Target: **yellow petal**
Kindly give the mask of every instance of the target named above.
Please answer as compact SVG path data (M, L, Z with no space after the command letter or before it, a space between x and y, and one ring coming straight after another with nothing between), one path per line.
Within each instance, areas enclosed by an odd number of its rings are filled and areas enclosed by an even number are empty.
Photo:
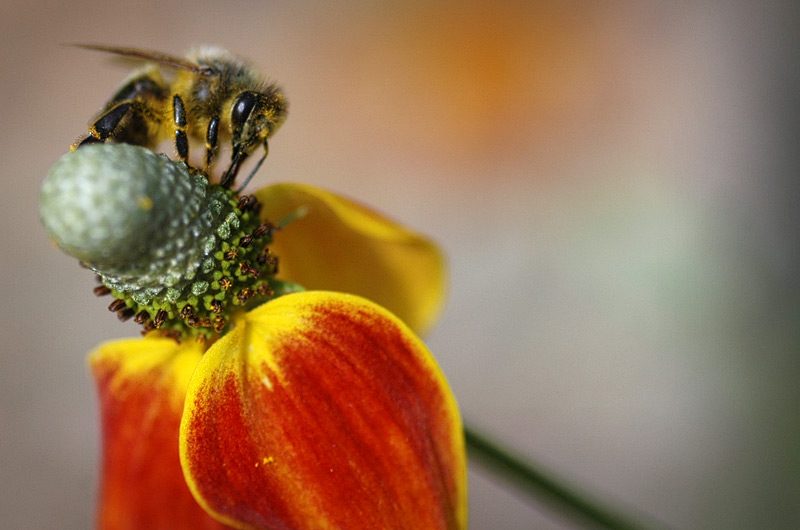
M263 206L261 215L276 223L288 216L303 215L275 234L272 250L279 258L279 278L298 283L309 289L330 290L356 294L377 302L392 311L418 333L424 333L430 329L441 311L445 294L445 269L443 257L438 247L428 239L351 200L311 186L296 184L278 184L262 189L255 194Z
M240 528L294 529L299 528L396 529L463 529L466 525L466 460L461 422L454 397L430 352L405 324L384 309L363 298L345 294L311 291L282 296L250 312L205 354L189 384L180 442L181 460L188 484L198 501L220 520Z
M105 343L90 355L90 363L99 393L103 436L102 476L98 528L105 530L165 528L179 530L227 528L206 514L194 500L185 483L178 456L178 433L188 380L202 354L201 348L192 342L180 346L170 339L149 337L141 339Z

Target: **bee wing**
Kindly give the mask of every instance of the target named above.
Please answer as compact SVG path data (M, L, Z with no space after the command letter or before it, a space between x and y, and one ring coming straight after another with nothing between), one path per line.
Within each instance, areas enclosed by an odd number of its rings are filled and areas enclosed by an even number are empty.
M132 48L90 44L82 44L76 43L71 45L80 48L104 52L137 59L154 62L163 65L175 68L185 69L200 74L206 74L210 73L208 68L182 58L159 52Z

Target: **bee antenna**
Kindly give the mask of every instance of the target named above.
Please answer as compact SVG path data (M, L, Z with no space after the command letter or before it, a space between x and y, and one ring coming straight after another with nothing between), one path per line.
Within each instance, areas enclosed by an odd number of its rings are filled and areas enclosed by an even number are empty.
M243 190L248 184L260 167L266 158L268 153L265 151L264 155L260 159L256 165L246 178L243 183L235 192L236 194L240 194Z

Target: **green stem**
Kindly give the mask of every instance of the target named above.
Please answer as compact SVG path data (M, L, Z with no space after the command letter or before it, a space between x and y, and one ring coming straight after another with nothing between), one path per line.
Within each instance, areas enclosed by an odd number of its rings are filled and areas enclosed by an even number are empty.
M533 499L550 501L569 514L575 516L600 527L612 530L644 530L644 526L634 522L606 507L601 506L552 477L552 476L474 431L470 426L465 426L464 431L470 458L481 462L490 470L514 485L523 493Z

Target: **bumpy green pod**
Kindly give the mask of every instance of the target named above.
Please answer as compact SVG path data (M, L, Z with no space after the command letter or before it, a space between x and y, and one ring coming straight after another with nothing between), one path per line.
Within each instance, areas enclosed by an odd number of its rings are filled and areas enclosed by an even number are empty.
M109 306L123 318L134 317L148 329L161 328L178 338L195 335L209 338L223 330L229 321L230 310L256 299L264 300L271 296L276 262L265 246L271 242L271 226L260 222L254 197L238 198L233 191L210 183L205 175L191 172L186 165L144 148L125 144L96 144L82 147L65 155L53 165L44 181L40 196L40 217L47 231L58 246L96 272L117 300Z

